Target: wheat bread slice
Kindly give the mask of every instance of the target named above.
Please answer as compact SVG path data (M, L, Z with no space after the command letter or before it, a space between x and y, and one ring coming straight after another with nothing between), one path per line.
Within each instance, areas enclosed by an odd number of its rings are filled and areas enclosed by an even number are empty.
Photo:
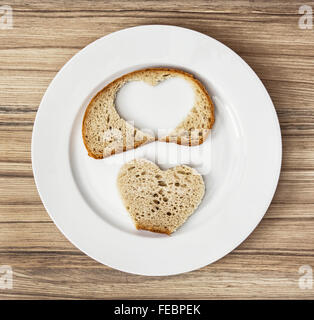
M202 176L194 169L185 165L177 166L164 171L160 169L157 165L145 159L135 159L123 165L119 172L117 180L118 189L125 207L129 213L137 229L161 233L170 234L179 228L198 207L204 195L205 187Z
M84 143L89 155L94 158L99 159L139 147L139 146L156 140L192 146L203 143L207 136L214 122L214 107L210 97L201 82L188 73L177 69L159 68L150 68L135 71L124 75L110 83L99 92L96 95L90 102L86 109L83 120L82 127L82 135ZM163 81L173 77L180 77L189 82L193 89L195 94L195 100L192 108L186 117L179 123L175 129L166 136L157 138L136 128L121 118L116 110L115 103L116 96L119 90L129 81L143 81L153 86Z

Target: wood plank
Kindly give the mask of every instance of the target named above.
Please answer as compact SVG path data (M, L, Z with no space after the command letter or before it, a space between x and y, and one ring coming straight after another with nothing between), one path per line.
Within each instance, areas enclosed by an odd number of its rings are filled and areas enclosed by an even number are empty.
M41 202L30 204L24 205L26 204L20 204L16 203L10 204L0 204L0 223L4 222L8 223L33 222L39 223L37 222L53 223Z
M12 48L7 49L1 46L0 49L0 70L6 71L11 70L19 70L23 72L28 71L36 71L38 76L42 76L41 72L46 71L52 72L51 76L60 70L63 65L75 54L82 48L74 48L66 47L62 48L58 47L34 48ZM1 73L3 77L7 76L7 73Z
M314 136L300 136L292 135L292 136L283 136L283 155L282 170L314 170L314 156L313 152L314 146ZM31 146L30 144L32 132L28 131L24 132L16 131L0 131L0 146L1 154L0 161L5 163L9 166L14 166L16 162L17 164L25 163L24 171L30 170L29 164L31 161ZM9 167L7 169L4 164L0 165L0 175L4 174ZM299 165L296 167L296 163Z
M276 203L273 201L263 219L276 219L280 218L281 219L292 218L296 219L309 218L313 219L314 217L314 203L281 203L283 202Z
M26 5L16 1L14 6L15 28L4 32L0 36L4 38L5 47L25 47L25 36L29 47L51 46L52 39L58 47L81 47L101 36L123 28L144 24L169 24L188 27L215 37L237 51L242 52L251 52L255 50L261 53L277 51L286 54L312 55L313 49L312 34L298 28L298 9L303 3L299 1L279 6L280 1L276 1L267 7L259 2L243 1L234 1L227 4L220 1L218 5L207 1L198 1L192 4L184 1L180 6L174 0L167 3L156 1L151 2L139 1L129 3L125 1L106 1L106 3L98 2L97 7L83 2L74 2L55 4L51 8L36 1ZM88 23L93 17L93 24Z
M40 75L36 72L23 71L19 70L8 70L0 73L0 92L1 106L4 107L12 106L16 105L20 108L25 108L25 111L30 110L35 111L40 103L41 99L47 88L49 84L55 76L56 72L40 72ZM1 116L5 116L5 110L2 109ZM9 116L14 116L14 109Z
M0 164L0 176L2 177L15 178L32 178L33 176L32 167L30 162L19 162L19 159L15 159L17 160L13 162L5 162L1 161Z
M14 7L27 11L37 10L57 12L70 11L74 12L79 11L90 11L94 12L106 10L110 12L115 11L119 12L128 11L133 11L141 9L143 11L159 11L157 12L169 11L175 8L177 13L184 12L194 12L198 14L209 12L218 12L223 14L246 13L254 12L260 14L296 15L298 7L305 3L301 0L284 0L285 7L282 0L273 0L270 2L266 0L251 2L253 1L239 0L228 1L220 0L212 2L205 0L196 0L192 2L185 0L181 1L179 6L176 0L161 1L155 0L148 1L136 0L131 3L127 0L109 0L104 2L100 0L96 0L92 3L88 0L69 0L65 2L62 0L55 0L48 3L44 3L39 0L31 0L26 3L22 0L13 0Z
M313 290L301 290L298 286L299 275L298 270L301 265L313 263L313 257L266 254L257 255L235 251L217 262L200 270L180 275L169 277L152 277L136 276L120 272L104 266L81 254L26 253L0 254L0 259L13 267L13 290L0 291L0 298L11 299L15 298L24 299L52 299L56 298L69 299L103 299L107 298L114 299L165 299L215 299L252 299L256 298L269 299L273 298L288 299L298 298L307 299L313 299Z
M254 55L242 54L243 59L250 65L261 79L270 80L276 80L280 81L282 80L294 82L309 83L313 84L314 74L314 56L302 57L281 56L279 55L269 56L265 56L261 59L262 56L255 54Z
M285 253L298 254L304 256L313 256L314 263L314 253L313 249L314 237L314 233L313 216L312 218L282 219L263 219L255 231L237 250L248 250L252 253L261 252L272 252L275 254ZM2 231L0 235L0 252L19 252L24 251L43 252L72 251L77 252L78 250L64 237L53 223L38 222L38 223L27 222L13 223L3 222L1 225ZM306 239L303 235L306 234Z
M28 163L32 162L31 161L31 142L32 132L28 131L18 132L20 131L0 131L0 151L1 149L0 157L0 161L3 162ZM3 170L1 173L5 172Z
M283 150L282 169L283 171L288 170L314 170L314 137L310 136L300 136L293 135L289 136L285 136L282 141L283 145Z
M3 222L1 225L2 230L0 234L0 252L7 253L7 252L32 251L39 251L43 252L48 251L78 251L61 233L54 224L49 222L42 222L34 223L36 222L25 223L27 222L15 223Z
M294 204L294 203L301 204L314 204L314 171L282 171L277 189L273 199L273 203L277 203Z
M298 170L296 171L282 171L280 180L273 201L275 203L287 203L291 204L295 203L302 204L313 204L314 194L314 171L302 171ZM0 191L2 195L0 202L2 204L12 204L17 202L21 204L36 203L40 201L34 181L31 176L13 177L5 176L7 177L0 177Z
M298 170L296 171L282 171L277 190L274 197L273 202L277 204L281 203L292 204L296 203L299 204L314 204L314 171L302 171ZM26 205L29 204L39 203L40 201L33 178L30 172L25 176L24 174L13 176L8 175L4 176L0 176L0 191L2 196L0 200L0 204L12 204L17 203Z
M47 71L41 72L39 75L37 71L23 71L7 70L5 75L0 75L0 130L14 130L18 131L25 130L31 130L38 106L39 105L43 95L56 72ZM314 135L314 114L313 105L314 93L310 84L292 83L274 80L263 80L274 102L278 115L283 135ZM291 74L296 71L290 70ZM307 77L311 77L310 72Z
M266 15L262 20L258 21L258 16L245 14L229 18L219 14L211 14L204 18L197 17L193 18L174 12L171 16L167 12L166 16L156 14L152 16L143 15L141 10L134 16L120 16L111 12L106 15L97 16L92 13L82 17L73 16L71 12L68 16L49 17L41 12L28 17L15 15L15 28L11 30L4 30L0 34L0 38L3 49L22 48L50 48L51 46L61 48L82 48L91 42L109 33L137 25L154 24L170 24L193 29L213 37L227 45L240 54L249 53L290 55L297 55L312 56L314 46L310 30L302 30L298 28L298 15L284 17L280 16L274 17ZM93 24L89 23L93 15Z
M9 204L0 204L0 223L5 222L13 223L28 222L43 222L47 223L48 222L53 223L45 209L42 203L38 201L34 203L24 204L13 203ZM292 203L272 203L268 210L263 219L303 219L314 218L314 204Z
M27 203L22 201L18 198L16 198L16 202L4 203L0 203L0 223L5 222L16 223L25 222L48 222L53 223L40 200L38 196L34 193L33 198L28 199ZM273 201L266 214L264 219L303 219L314 218L314 203L285 203Z
M3 177L0 177L0 194L1 192L0 204L10 205L15 204L27 206L28 205L38 204L41 203L35 184L33 177L18 177L14 178L7 176Z

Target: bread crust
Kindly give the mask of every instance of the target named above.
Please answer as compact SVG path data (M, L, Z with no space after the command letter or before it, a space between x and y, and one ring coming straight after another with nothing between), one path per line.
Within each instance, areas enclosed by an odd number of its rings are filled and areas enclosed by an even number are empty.
M137 224L138 225L135 225L137 230L141 230L148 231L156 233L165 234L169 236L173 233L172 232L163 230L161 229L146 226Z
M215 121L214 105L206 89L202 83L196 78L191 74L181 70L173 68L162 68L153 67L151 68L147 68L136 70L132 72L125 74L109 83L94 96L89 103L85 111L82 123L82 134L83 142L87 151L89 156L95 159L103 159L105 155L95 153L90 149L84 134L86 127L85 122L90 110L93 106L94 101L97 99L100 94L106 90L108 90L112 87L121 82L126 82L130 78L136 75L141 73L158 71L167 72L172 75L179 74L184 77L191 81L198 86L207 100L209 108L210 116L207 126L204 130L206 130L204 134L196 140L192 140L190 134L188 139L188 143L183 143L180 136L177 137L176 143L180 145L194 146L202 144L206 139ZM123 152L131 149L135 149L142 145L153 141L149 141L139 142L135 141L132 148L123 147ZM170 141L172 137L168 136L159 138L155 138L155 141L161 141L169 143L175 141ZM116 94L119 89L115 90L115 95ZM115 154L114 150L111 155Z

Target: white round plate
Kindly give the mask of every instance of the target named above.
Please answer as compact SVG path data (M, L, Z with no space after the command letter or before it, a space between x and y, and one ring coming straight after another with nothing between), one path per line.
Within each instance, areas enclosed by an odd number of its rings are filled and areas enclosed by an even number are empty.
M59 72L51 83L42 100L35 121L32 140L32 164L37 188L47 211L57 226L72 243L88 255L101 263L126 272L144 275L172 275L198 269L219 259L231 251L247 238L263 217L274 195L280 172L282 150L280 128L273 104L263 84L252 70L238 55L221 43L203 34L187 29L171 26L150 25L131 28L115 32L92 43L75 55ZM81 123L86 106L94 94L115 78L133 70L151 66L172 67L188 71L200 79L207 88L215 104L216 120L210 136L201 147L186 147L156 142L126 153L100 160L89 158L81 139ZM121 164L133 157L143 157L156 160L164 169L179 163L188 164L198 169L205 179L206 193L200 206L182 227L170 236L136 230L123 206L116 187L116 177ZM169 111L169 118L176 115ZM158 117L158 111L151 118Z

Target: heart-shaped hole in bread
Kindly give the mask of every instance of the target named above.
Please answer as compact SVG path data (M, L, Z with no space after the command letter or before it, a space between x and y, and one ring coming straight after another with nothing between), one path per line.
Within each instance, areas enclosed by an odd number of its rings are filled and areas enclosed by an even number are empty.
M187 117L194 104L195 94L193 89L189 82L180 77L173 77L160 82L154 86L143 81L132 81L127 83L118 91L116 99L116 109L120 117L124 119L142 131L149 132L156 137L168 134L183 120Z
M202 84L190 74L176 69L156 68L138 70L127 74L111 82L94 97L89 104L85 112L82 125L82 134L84 143L89 155L94 158L99 159L128 150L136 148L143 144L155 141L156 140L168 142L173 142L189 146L201 144L206 138L214 122L214 106L206 90ZM157 137L152 134L143 132L124 120L117 111L115 106L117 92L127 83L131 81L143 81L148 84L154 86L163 81L174 77L178 77L188 82L194 92L194 105L185 118L176 126L174 130L165 136Z
M163 171L156 164L144 159L135 159L123 165L120 170L117 181L119 191L124 204L132 219L137 229L146 230L161 233L170 234L179 228L197 208L203 198L205 190L205 186L202 176L193 168L183 165L177 166L167 170Z

